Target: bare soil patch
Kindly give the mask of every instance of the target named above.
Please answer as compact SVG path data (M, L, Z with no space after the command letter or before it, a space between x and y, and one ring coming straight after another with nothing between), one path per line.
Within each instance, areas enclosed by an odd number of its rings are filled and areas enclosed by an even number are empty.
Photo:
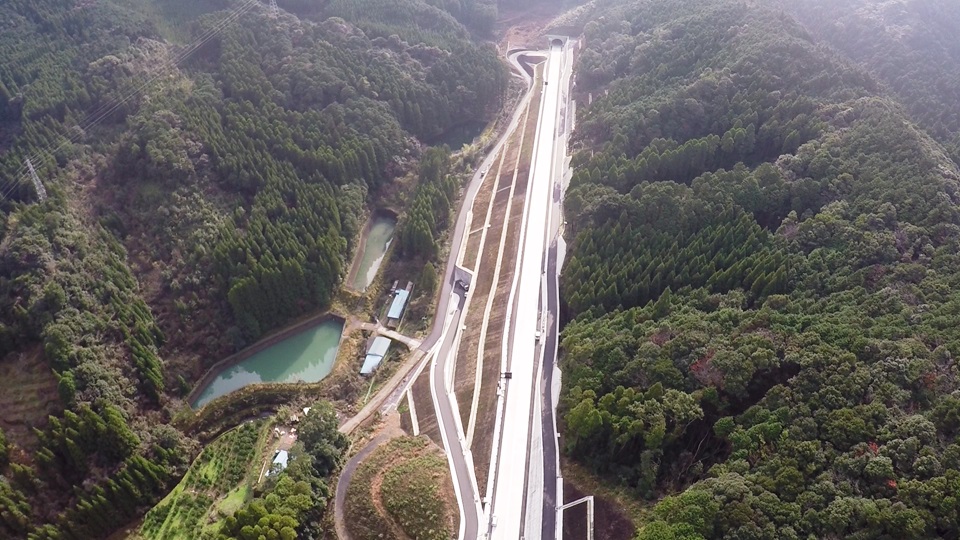
M561 469L564 473L564 503L572 502L588 494L595 495L595 538L625 539L632 539L638 526L648 521L652 503L644 502L638 499L628 487L620 485L613 479L598 477L583 466L561 454ZM580 506L564 512L564 535L569 538L585 538L586 528L586 506Z
M422 372L411 388L413 398L421 434L428 436L437 446L442 446L442 438L439 429L430 388L430 380L429 376L430 368L428 365Z
M594 520L594 538L609 540L631 540L635 536L636 528L625 512L610 499L595 495ZM587 538L586 502L563 511L563 538ZM564 478L564 503L572 502L589 494L583 491L576 485Z
M504 148L502 163L497 168L495 185L491 187L490 195L493 199L493 204L490 210L490 225L483 245L472 294L470 305L465 322L466 329L462 333L456 360L457 366L454 386L464 429L468 430L469 421L476 384L476 374L481 336L482 325L489 296L492 290L497 257L501 243L507 205L516 167L516 160L519 153L520 136L519 129L510 139ZM488 334L491 327L487 327Z
M499 12L499 19L497 23L497 30L501 36L501 43L504 47L509 43L510 48L518 48L522 47L537 48L543 46L542 39L544 27L564 10L555 0L540 0L542 1L520 8L501 8Z
M41 347L38 345L20 354L10 354L0 362L0 425L9 440L28 452L36 449L38 441L31 428L45 426L49 415L57 413L62 409L57 388L59 382L44 359Z

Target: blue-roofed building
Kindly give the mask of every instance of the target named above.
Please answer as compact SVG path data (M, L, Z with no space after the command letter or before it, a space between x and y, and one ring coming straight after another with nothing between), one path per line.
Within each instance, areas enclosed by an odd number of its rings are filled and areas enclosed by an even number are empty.
M377 369L387 353L391 344L391 339L381 336L376 336L368 349L362 366L360 372L363 375L368 375L372 373Z
M402 319L410 294L410 286L406 289L400 289L396 291L394 298L390 306L387 317L387 327L394 329L398 327Z
M367 352L369 354L380 356L385 356L391 344L390 338L383 336L376 336L372 342Z
M287 450L280 450L276 455L273 461L268 475L274 472L278 472L283 470L287 467L288 463L288 458L289 456Z

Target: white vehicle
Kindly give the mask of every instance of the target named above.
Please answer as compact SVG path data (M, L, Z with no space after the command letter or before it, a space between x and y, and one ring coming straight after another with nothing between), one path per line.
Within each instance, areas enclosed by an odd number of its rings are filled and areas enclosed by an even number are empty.
M536 331L535 335L535 339L538 343L539 342L541 337L541 333L540 331Z

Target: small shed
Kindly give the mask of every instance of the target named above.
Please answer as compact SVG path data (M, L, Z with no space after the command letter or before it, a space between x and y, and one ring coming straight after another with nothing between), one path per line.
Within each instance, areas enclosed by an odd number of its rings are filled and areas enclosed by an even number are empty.
M287 450L281 450L277 452L277 453L272 463L271 471L276 470L284 470L288 464L288 460L289 456Z
M410 294L410 290L406 289L401 289L396 291L394 298L390 306L388 313L386 327L394 329L398 327L403 316Z
M363 375L368 375L377 369L388 351L391 344L391 339L381 336L377 336L371 343L368 349L362 366L360 372Z

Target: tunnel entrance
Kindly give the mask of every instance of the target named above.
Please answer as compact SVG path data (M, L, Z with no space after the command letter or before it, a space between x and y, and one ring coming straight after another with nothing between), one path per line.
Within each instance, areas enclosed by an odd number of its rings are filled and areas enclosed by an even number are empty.
M551 41L551 46L559 47L563 47L563 42L560 38L556 38Z

